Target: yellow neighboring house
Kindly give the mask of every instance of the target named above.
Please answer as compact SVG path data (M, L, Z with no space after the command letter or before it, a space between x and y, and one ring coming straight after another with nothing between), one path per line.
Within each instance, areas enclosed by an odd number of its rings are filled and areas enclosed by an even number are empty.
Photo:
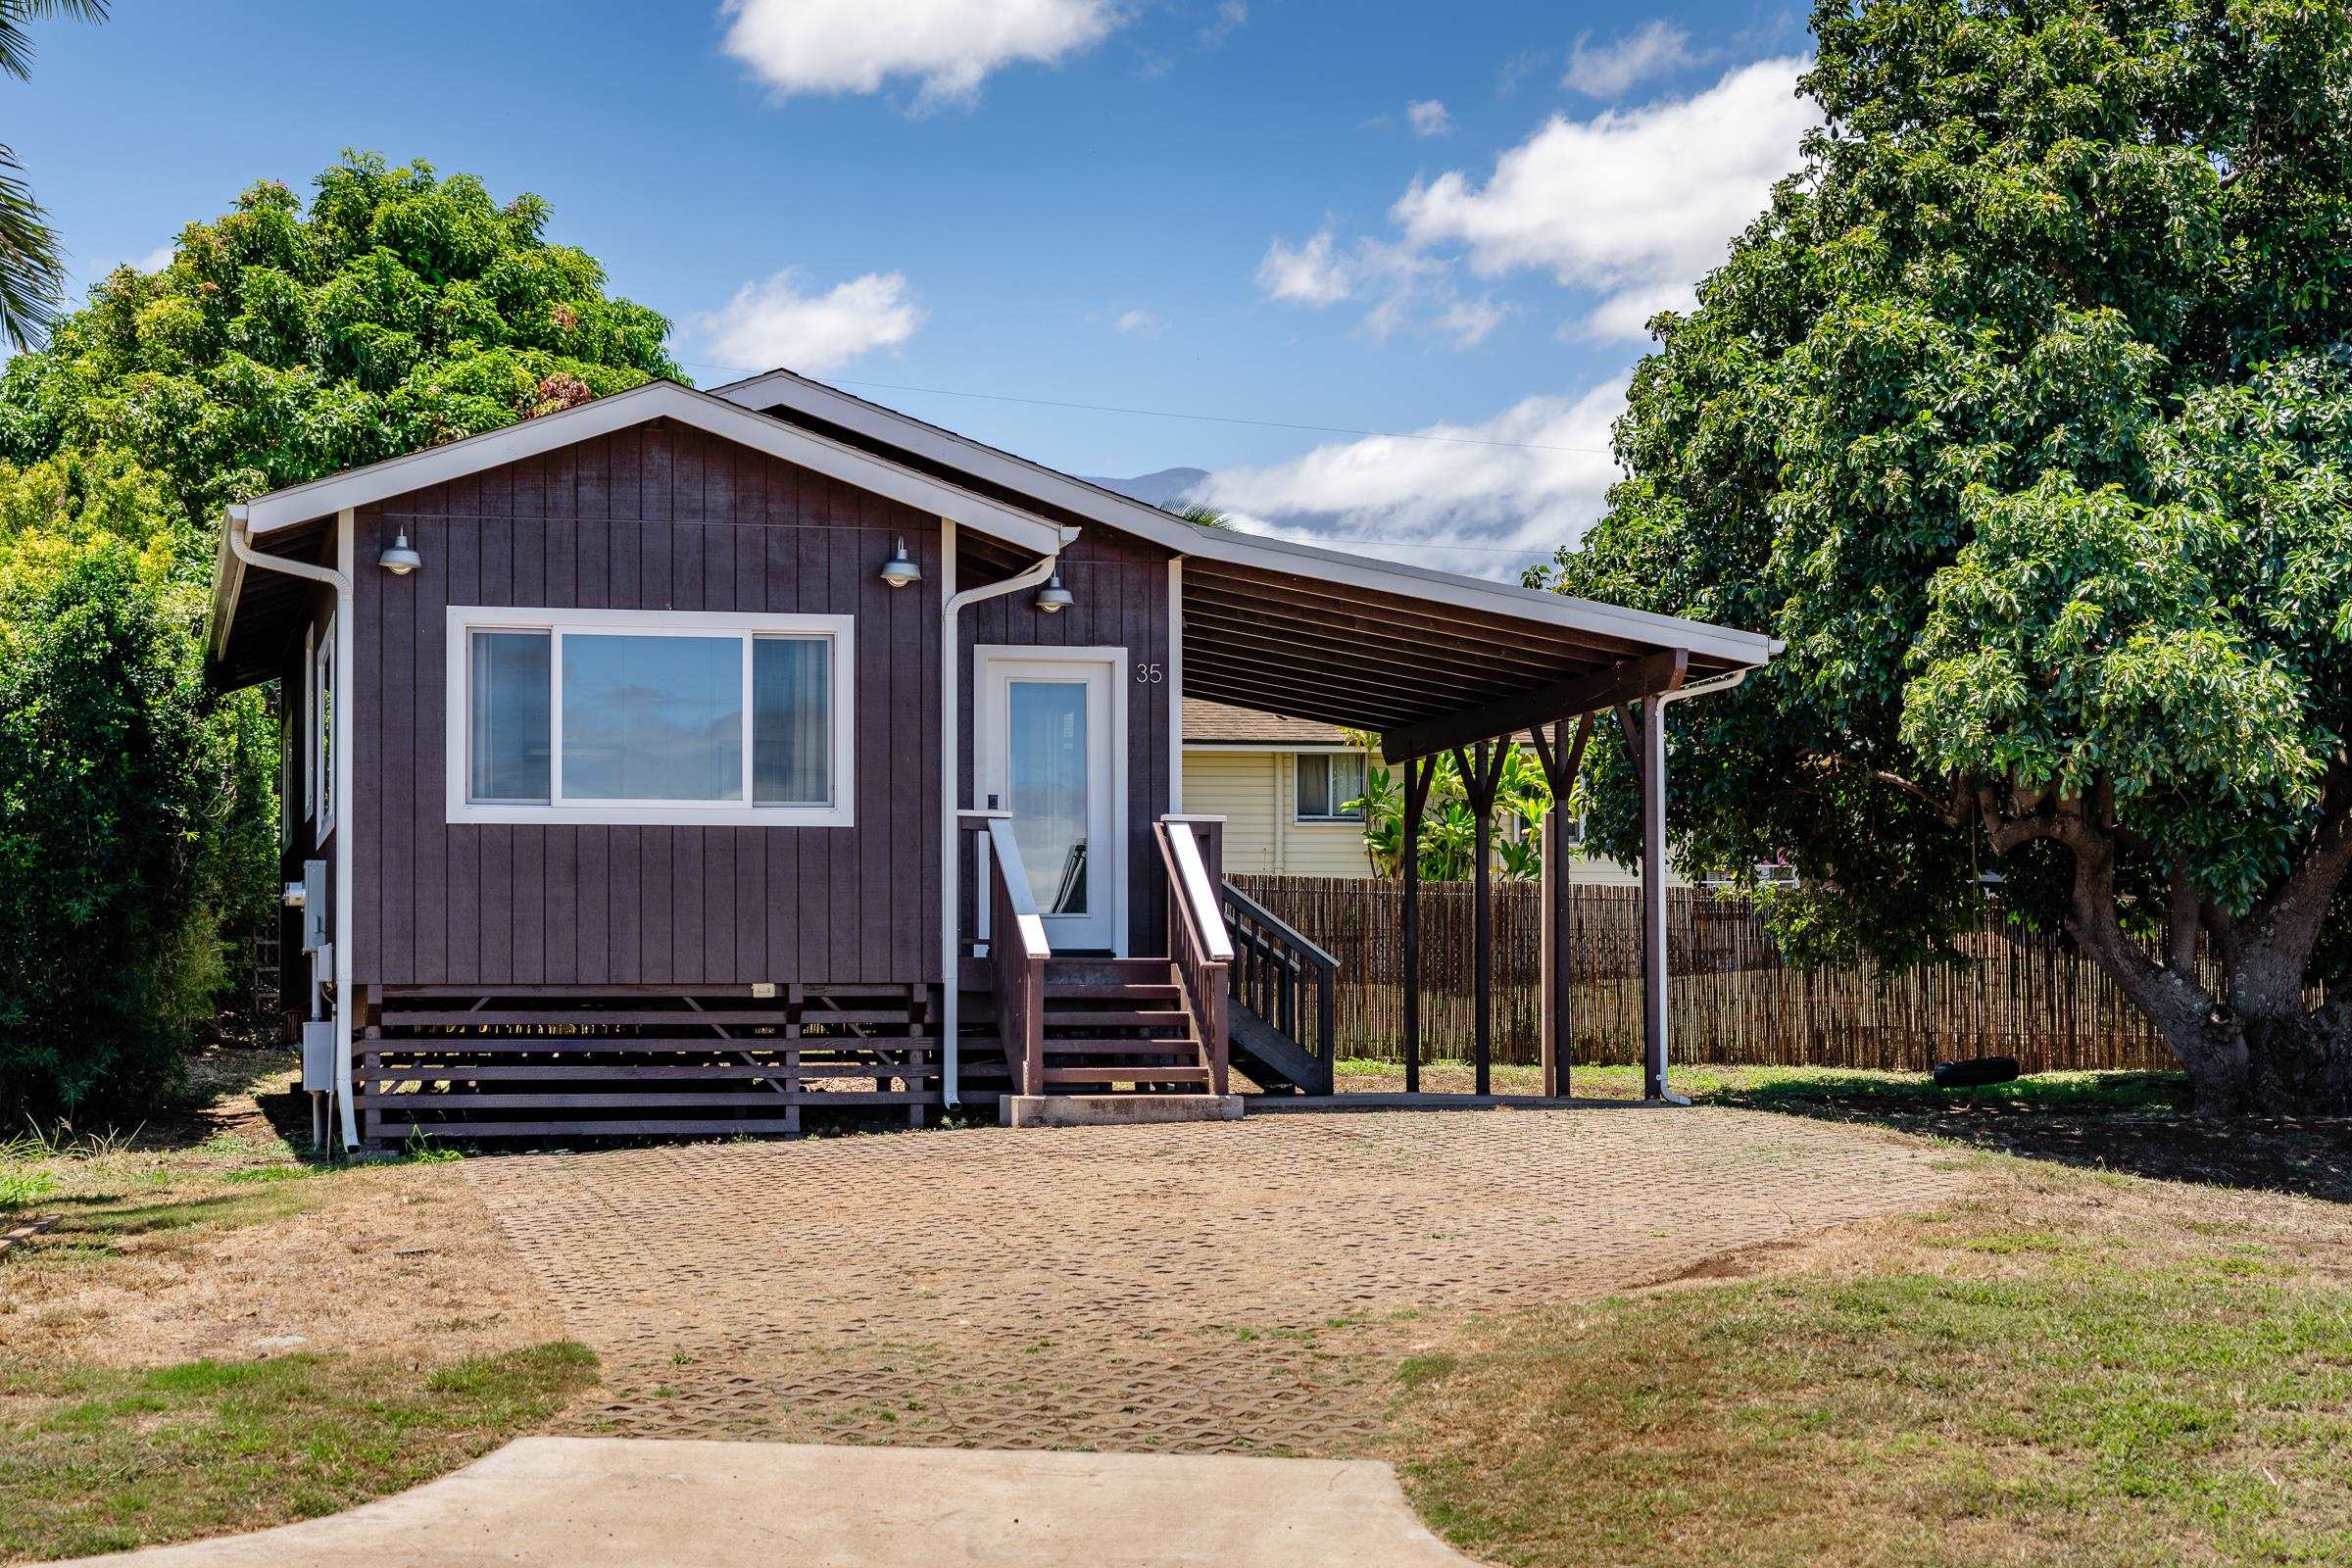
M1375 873L1363 842L1361 814L1345 811L1345 804L1363 794L1366 766L1382 763L1377 750L1368 755L1335 726L1188 697L1183 702L1183 802L1186 811L1226 817L1225 868L1233 873L1368 877ZM1578 854L1572 879L1587 884L1634 884L1638 878L1623 864Z

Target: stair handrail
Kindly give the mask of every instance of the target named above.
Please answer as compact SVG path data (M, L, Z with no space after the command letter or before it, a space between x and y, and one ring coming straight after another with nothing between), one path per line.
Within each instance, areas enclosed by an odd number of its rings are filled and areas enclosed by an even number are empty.
M1335 1060L1337 958L1237 886L1227 882L1221 885L1220 913L1254 954L1270 946L1278 950L1274 956L1296 983L1302 969L1313 970L1315 989L1314 1035L1298 1043L1317 1060L1329 1065ZM1252 994L1250 966L1237 961L1230 970L1237 999L1293 1039L1298 1039L1296 996L1279 987L1280 1002L1268 1002L1263 974L1254 977L1258 988Z
M1167 877L1170 956L1180 990L1180 1001L1201 1045L1209 1070L1209 1092L1220 1097L1228 1093L1230 1045L1227 1029L1229 974L1234 952L1192 823L1179 819L1161 819L1153 828Z
M1044 1033L1045 968L1051 950L1007 810L967 811L958 813L965 827L984 831L989 849L989 956L1000 1036L1012 1092L1026 1097L1044 1093Z

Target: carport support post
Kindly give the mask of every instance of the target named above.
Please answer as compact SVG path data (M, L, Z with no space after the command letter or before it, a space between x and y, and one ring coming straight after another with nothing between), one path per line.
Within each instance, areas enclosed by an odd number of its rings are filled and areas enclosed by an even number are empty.
M1566 1098L1570 1094L1573 1051L1571 938L1572 924L1570 851L1566 841L1572 792L1593 727L1591 713L1579 716L1571 743L1567 719L1531 730L1552 799L1542 835L1541 932L1541 1091L1546 1096Z
M1399 851L1402 892L1401 959L1403 1051L1406 1094L1420 1092L1420 933L1418 900L1418 851L1422 822L1436 764L1435 756L1406 760Z
M1668 1008L1664 696L1653 693L1641 699L1638 740L1642 829L1641 878L1642 941L1643 1098L1653 1101L1672 1100L1667 1087L1669 1037Z
M1507 736L1500 740L1484 742L1468 749L1454 748L1453 754L1476 822L1476 898L1474 907L1474 1040L1475 1094L1483 1097L1492 1093L1492 1036L1493 1032L1491 846L1492 817L1505 749L1512 743Z

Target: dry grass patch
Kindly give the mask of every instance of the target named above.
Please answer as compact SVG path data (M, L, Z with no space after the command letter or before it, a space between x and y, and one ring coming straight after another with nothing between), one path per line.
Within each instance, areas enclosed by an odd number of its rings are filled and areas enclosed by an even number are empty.
M2314 1563L2352 1560L2352 1220L2333 1202L2084 1173L1988 1156L1977 1197L1935 1210L1747 1257L1748 1279L1692 1278L1641 1296L1475 1322L1424 1348L1398 1374L1400 1468L1425 1518L1465 1548L1509 1564L1989 1564Z
M0 1560L66 1556L256 1528L333 1511L429 1479L551 1419L575 1391L594 1381L594 1356L564 1340L563 1325L451 1156L353 1167L314 1162L278 1129L301 1121L280 1053L221 1053L203 1064L213 1098L127 1133L28 1133L0 1144L0 1231L38 1214L57 1222L0 1257Z

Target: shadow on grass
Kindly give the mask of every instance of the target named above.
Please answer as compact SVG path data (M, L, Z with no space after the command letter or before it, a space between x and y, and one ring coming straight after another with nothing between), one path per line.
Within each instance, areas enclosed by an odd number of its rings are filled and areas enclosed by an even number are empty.
M2158 1179L2294 1194L2352 1203L2352 1119L2332 1117L2246 1117L2220 1123L2193 1116L2184 1078L2173 1073L2054 1074L1971 1090L1939 1090L1923 1077L1823 1073L1725 1086L1705 1098L1712 1103L1846 1121L1871 1122L1996 1152Z

